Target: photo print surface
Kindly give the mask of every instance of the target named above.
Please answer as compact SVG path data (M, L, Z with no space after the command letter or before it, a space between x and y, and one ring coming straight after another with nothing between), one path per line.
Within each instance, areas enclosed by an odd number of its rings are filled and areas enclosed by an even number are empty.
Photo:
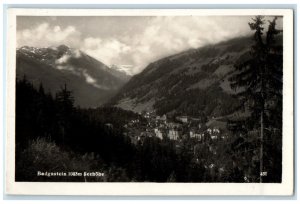
M154 194L158 186L171 185L169 193L180 194L179 189L186 185L195 185L191 194L211 191L220 193L223 185L241 185L250 189L246 194L259 193L263 187L266 193L273 189L278 194L282 186L289 185L292 177L292 125L293 117L289 114L292 109L292 61L291 30L286 20L291 17L282 11L248 12L218 13L199 10L173 11L168 10L114 11L66 11L31 13L20 10L15 16L15 31L11 45L13 66L8 68L15 71L10 74L14 92L10 92L15 98L13 105L14 121L8 141L12 148L8 163L13 169L8 176L21 192L26 184L59 186L86 183L111 187L98 189L101 194L116 185L122 189L128 186L124 192L141 192L145 195ZM216 189L203 190L204 185L216 185ZM129 185L139 185L140 190L133 190ZM243 191L241 187L235 192ZM279 186L275 190L272 185Z

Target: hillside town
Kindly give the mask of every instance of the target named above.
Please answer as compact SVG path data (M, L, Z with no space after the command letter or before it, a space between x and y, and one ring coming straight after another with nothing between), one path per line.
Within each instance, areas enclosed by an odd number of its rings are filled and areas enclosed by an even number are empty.
M226 127L226 122L216 120L213 118L208 122L204 123L200 118L192 117L185 115L173 117L169 117L165 114L161 116L156 115L154 111L152 112L144 112L140 115L146 120L132 120L123 127L127 130L125 134L131 138L132 143L137 144L138 142L142 142L144 138L149 137L156 137L160 139L167 139L175 141L179 144L182 139L187 139L195 141L199 143L209 141L214 141L225 140L229 137L229 133Z

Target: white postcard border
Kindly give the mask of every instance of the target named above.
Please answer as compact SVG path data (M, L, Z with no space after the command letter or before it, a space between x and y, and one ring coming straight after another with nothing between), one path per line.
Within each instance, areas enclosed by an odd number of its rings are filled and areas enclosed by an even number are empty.
M289 9L8 9L7 43L6 92L6 111L6 164L6 194L31 195L292 195L294 187L294 138L293 83L293 10ZM243 184L231 183L85 183L63 182L15 182L15 107L16 45L16 16L148 16L166 16L170 15L183 16L197 15L202 16L217 16L224 15L228 16L257 15L280 15L284 16L283 21L284 66L283 107L283 134L282 183L278 184L258 183Z

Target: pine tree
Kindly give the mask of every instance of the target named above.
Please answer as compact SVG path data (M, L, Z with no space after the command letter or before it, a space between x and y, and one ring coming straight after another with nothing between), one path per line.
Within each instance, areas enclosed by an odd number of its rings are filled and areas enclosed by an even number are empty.
M57 102L61 104L62 111L67 114L68 113L70 113L74 107L74 98L72 94L72 92L67 89L67 85L65 84L63 88L56 94L56 98Z
M66 132L70 127L70 123L72 114L74 110L74 98L72 94L72 92L67 89L67 85L65 83L64 88L62 88L56 95L56 101L58 105L58 118L59 118L58 122L61 136L62 136L62 142L64 145L65 140Z
M263 16L256 16L249 24L250 29L254 31L254 43L251 48L250 57L247 61L240 62L235 65L236 73L230 79L232 88L235 89L240 88L237 95L238 95L246 106L250 109L252 116L250 120L254 125L252 128L257 128L258 124L260 127L260 182L263 182L261 173L264 171L264 166L263 161L264 153L263 146L266 127L266 119L271 115L273 110L269 109L269 104L273 101L277 101L279 105L282 97L282 46L276 45L275 36L282 31L276 29L276 23L277 17L274 18L273 21L269 21L268 31L264 35L264 27L265 21ZM259 123L255 122L259 120Z

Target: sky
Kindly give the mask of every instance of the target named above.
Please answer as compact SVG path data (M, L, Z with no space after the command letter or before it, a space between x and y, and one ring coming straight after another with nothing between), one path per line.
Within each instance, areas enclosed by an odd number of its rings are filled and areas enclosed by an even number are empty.
M79 49L109 66L114 65L121 67L129 74L136 74L140 72L150 63L164 57L181 52L188 49L200 47L209 44L213 44L233 38L241 36L246 36L252 33L248 25L251 20L252 16L155 16L128 16L124 17L112 16L85 17L55 16L17 16L17 47L25 46L42 47L51 47L63 44L75 49Z

